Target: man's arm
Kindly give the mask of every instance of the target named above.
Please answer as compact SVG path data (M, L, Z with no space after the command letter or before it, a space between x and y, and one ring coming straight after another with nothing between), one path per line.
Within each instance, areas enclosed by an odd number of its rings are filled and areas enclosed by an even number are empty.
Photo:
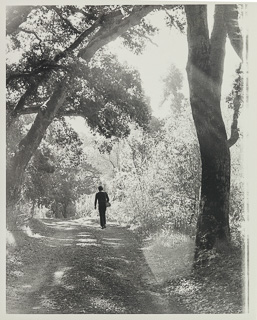
M106 199L109 203L109 198L107 192L106 193Z
M96 210L97 200L97 193L95 196L95 201L94 206Z

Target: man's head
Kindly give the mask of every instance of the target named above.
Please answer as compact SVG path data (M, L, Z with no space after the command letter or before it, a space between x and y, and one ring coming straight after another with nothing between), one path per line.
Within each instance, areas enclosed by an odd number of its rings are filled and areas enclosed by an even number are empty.
M102 191L103 189L102 185L101 187L100 185L98 188L99 191Z

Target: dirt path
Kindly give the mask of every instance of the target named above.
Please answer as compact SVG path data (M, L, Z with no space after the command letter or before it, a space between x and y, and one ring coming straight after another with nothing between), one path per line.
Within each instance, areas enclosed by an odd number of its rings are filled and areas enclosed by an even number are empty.
M13 290L7 290L7 313L69 314L91 313L95 314L118 313L136 314L143 313L188 313L177 306L175 302L167 301L161 294L157 283L144 257L142 250L132 232L113 223L103 230L98 226L98 221L91 219L81 219L69 221L62 221L44 220L45 230L40 232L37 238L33 238L34 245L24 251L23 264L20 275L15 282L9 284Z

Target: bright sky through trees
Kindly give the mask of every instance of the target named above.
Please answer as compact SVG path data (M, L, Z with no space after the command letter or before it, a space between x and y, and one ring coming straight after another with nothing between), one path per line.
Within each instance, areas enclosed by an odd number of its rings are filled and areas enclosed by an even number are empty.
M163 98L163 92L164 86L163 79L167 74L172 64L179 69L183 76L183 93L185 97L189 99L189 91L186 70L188 52L187 35L181 33L178 29L167 27L165 19L167 14L163 11L159 11L150 14L145 18L160 30L147 44L141 55L136 55L123 45L119 38L115 41L108 44L107 47L111 52L117 55L119 60L137 69L140 73L142 81L142 85L146 95L150 100L153 115L160 118L165 118L169 112L170 108L168 104L160 105ZM232 84L235 78L235 70L238 68L240 61L227 38L226 48L225 65L222 90L223 92L223 101L230 92L232 88ZM214 4L208 4L208 15L209 31L211 35L213 23ZM84 119L77 118L71 121L78 131L86 131Z
M143 88L144 88L146 95L150 97L152 110L154 115L160 117L164 117L167 113L167 108L164 106L160 107L160 103L162 99L163 87L162 78L166 76L169 67L173 64L182 72L184 80L184 85L183 92L185 97L189 97L186 69L188 51L186 34L183 34L178 30L166 26L165 21L165 12L162 11L151 14L146 18L153 23L153 25L158 27L159 31L147 45L144 51L141 55L135 55L127 49L123 47L119 39L109 44L108 47L112 52L116 53L121 61L125 61L139 70L141 75ZM223 96L228 95L232 88L232 84L235 76L235 71L238 67L240 62L237 56L231 46L228 40L227 41L223 87ZM208 8L209 30L212 31L214 5L209 3Z

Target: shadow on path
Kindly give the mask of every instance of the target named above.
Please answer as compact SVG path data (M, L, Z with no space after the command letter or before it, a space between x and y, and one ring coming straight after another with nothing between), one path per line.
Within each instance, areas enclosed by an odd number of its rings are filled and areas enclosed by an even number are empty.
M24 254L22 274L15 283L9 284L15 287L16 299L7 295L7 313L68 314L93 313L93 314L120 313L134 314L145 313L189 313L174 304L172 305L164 299L158 291L158 285L147 263L137 240L131 232L111 222L106 229L102 230L95 219L82 219L66 221L49 220L43 220L44 230L38 234L36 229L32 249Z

